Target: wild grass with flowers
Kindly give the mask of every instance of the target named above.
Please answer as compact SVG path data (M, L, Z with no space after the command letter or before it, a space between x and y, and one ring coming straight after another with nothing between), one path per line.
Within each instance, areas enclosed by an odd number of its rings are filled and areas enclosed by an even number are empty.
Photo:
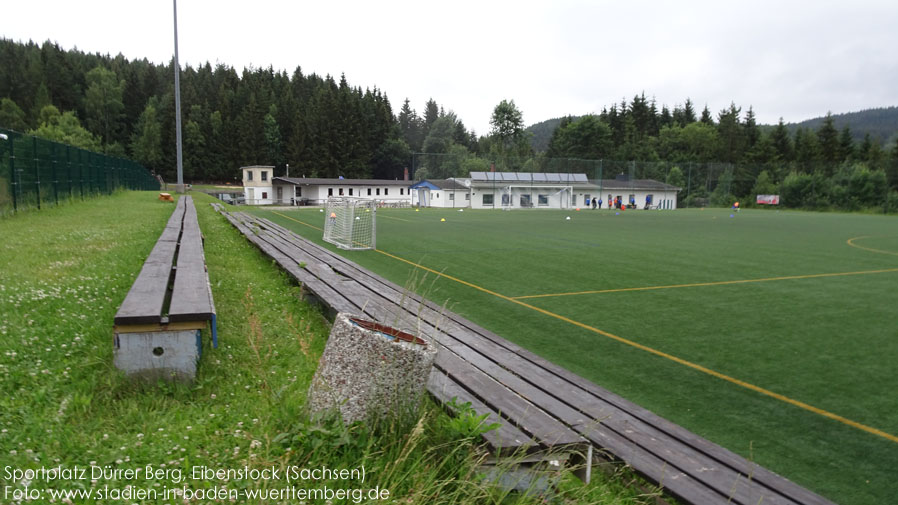
M239 492L237 503L325 503L312 497L304 500L284 490L357 488L389 490L389 499L380 494L378 503L643 503L652 499L627 486L627 474L606 478L600 474L588 487L564 473L552 495L505 492L480 478L479 426L470 415L452 419L428 399L415 419L395 419L372 425L359 423L348 427L333 421L310 422L303 409L308 385L326 341L329 325L317 310L299 299L299 288L208 206L213 197L194 194L219 321L219 349L212 349L206 333L197 379L193 384L145 383L128 380L112 364L112 319L169 217L172 207L147 192L121 192L114 195L0 220L0 461L0 489L10 490L39 489L41 503L207 503L232 499L197 500L196 492L213 489ZM288 482L283 473L287 468L324 468L349 470L365 468L365 483L336 478ZM15 479L3 469L25 470L87 468L85 479ZM278 480L222 476L194 478L193 468L203 466L213 470L280 469ZM49 490L81 490L81 495L49 495ZM15 496L0 497L1 502L16 502ZM251 498L246 491L268 493ZM375 502L366 494L361 502Z

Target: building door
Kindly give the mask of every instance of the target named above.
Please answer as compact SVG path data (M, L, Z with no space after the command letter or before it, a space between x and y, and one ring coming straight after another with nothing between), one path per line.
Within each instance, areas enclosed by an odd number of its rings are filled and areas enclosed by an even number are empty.
M252 205L256 204L255 199L255 193L254 188L251 187L246 189L247 191L247 204Z
M283 186L277 186L276 189L276 198L278 203L283 203Z

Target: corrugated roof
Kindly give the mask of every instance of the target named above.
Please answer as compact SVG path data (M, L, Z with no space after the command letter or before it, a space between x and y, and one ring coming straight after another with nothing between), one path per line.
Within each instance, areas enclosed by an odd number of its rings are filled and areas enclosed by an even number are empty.
M658 181L646 179L619 180L613 179L596 180L588 179L586 175L581 173L553 173L501 172L471 172L471 180L476 183L491 182L495 181L495 185L507 185L513 182L538 185L563 185L574 184L580 186L591 186L611 190L679 191L681 188Z
M525 183L538 182L571 183L589 183L586 174L580 173L541 173L519 172L471 172L471 179L476 182L492 181L501 182L527 182Z

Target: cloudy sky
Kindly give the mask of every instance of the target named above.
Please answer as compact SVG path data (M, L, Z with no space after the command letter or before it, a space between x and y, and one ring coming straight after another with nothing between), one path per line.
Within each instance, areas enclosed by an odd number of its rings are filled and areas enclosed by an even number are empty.
M249 65L333 75L344 73L352 86L381 88L389 97L396 113L406 97L420 114L430 97L480 134L488 133L491 111L502 99L515 100L527 124L565 115L600 112L603 107L642 92L671 108L691 98L699 110L706 104L714 114L734 102L745 110L752 106L760 122L797 121L824 115L898 104L898 4L895 0L813 1L577 1L573 0L513 1L395 1L181 0L178 4L179 53L181 64L224 63L240 70ZM172 1L163 0L40 0L7 2L0 17L0 36L14 40L55 41L63 47L167 63L173 52Z

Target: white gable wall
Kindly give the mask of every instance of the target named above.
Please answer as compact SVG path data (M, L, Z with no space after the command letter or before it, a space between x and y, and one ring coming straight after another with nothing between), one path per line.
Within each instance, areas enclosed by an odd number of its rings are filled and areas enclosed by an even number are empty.
M467 208L471 206L469 189L439 189L419 188L412 190L411 203L414 206L422 206L438 208Z
M274 195L272 181L274 174L274 166L248 166L241 168L245 200L247 205L264 205L274 203Z

